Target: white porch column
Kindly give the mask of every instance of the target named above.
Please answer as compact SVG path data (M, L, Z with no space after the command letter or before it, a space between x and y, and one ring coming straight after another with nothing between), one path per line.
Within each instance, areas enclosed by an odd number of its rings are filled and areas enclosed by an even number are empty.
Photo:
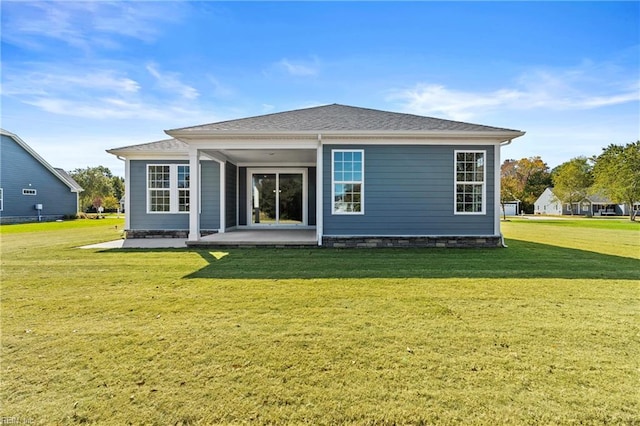
M501 196L501 149L502 145L499 143L494 144L494 235L501 235L501 224L500 220L501 216L501 204L500 200Z
M323 225L323 149L321 137L319 134L316 161L316 226L317 242L320 247L322 245Z
M124 207L125 213L124 211L125 223L125 230L131 229L130 212L130 193L131 195L130 188L130 182L131 178L130 169L130 161L127 157L125 160L125 202Z
M188 241L198 241L200 238L200 189L201 185L200 162L200 152L197 148L189 147L189 154L190 176L190 195L189 218L189 230Z
M219 233L224 233L226 228L226 161L219 162L220 172L220 208L220 224Z

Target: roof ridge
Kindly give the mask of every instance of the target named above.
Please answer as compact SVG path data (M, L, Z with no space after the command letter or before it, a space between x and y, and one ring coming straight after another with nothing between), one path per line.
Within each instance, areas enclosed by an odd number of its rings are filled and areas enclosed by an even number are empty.
M335 103L331 104L321 105L310 107L299 108L292 110L281 111L264 114L260 114L246 117L225 120L207 123L198 125L181 127L180 128L168 129L167 132L184 130L189 129L195 127L201 127L205 126L218 125L226 123L246 120L258 118L267 117L283 114L290 113L325 107L335 105L339 105Z
M390 130L394 131L403 130L411 131L440 130L489 131L499 131L520 132L516 130L486 125L420 115L412 113L389 111L365 107L360 107L336 103L321 105L228 120L167 130L165 132L169 134L176 132L200 130L229 131L246 130L250 128L257 132L266 130L283 131L300 131L305 130L316 131L337 131L352 130L356 131L369 130L377 131Z

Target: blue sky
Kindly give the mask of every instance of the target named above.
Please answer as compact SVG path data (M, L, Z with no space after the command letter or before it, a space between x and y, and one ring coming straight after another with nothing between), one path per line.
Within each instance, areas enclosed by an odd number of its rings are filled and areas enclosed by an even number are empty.
M163 139L167 129L332 103L411 113L522 130L528 133L503 150L503 159L540 155L552 168L578 155L595 156L609 143L624 144L640 139L640 2L142 2L2 1L1 126L18 135L54 166L69 169L102 165L123 176L123 164L104 149Z

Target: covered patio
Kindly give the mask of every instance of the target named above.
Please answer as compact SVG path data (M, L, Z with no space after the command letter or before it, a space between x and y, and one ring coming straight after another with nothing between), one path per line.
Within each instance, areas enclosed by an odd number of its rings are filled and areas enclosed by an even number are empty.
M290 244L309 243L310 237L317 246L320 237L321 227L317 218L321 215L322 199L321 171L322 153L317 136L291 140L273 135L276 140L243 141L230 137L220 140L181 134L182 139L188 140L191 144L189 151L190 180L189 245L207 245L227 243L237 245L244 243L253 236L257 238L252 245L272 245L279 242ZM200 165L207 160L213 160L219 164L219 220L218 235L205 237L201 232L201 218L203 207L200 188L204 183ZM289 231L291 226L298 226L305 229L300 230L306 237L301 239L295 233L285 232L281 235L272 231ZM227 233L239 234L226 239L221 236ZM261 233L263 225L273 228ZM248 231L241 227L253 228ZM249 231L257 231L254 235ZM291 235L296 235L291 241Z

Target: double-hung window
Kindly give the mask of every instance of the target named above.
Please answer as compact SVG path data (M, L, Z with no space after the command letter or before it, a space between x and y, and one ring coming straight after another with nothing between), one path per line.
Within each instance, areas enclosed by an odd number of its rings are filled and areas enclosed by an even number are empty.
M147 165L147 211L150 213L166 213L189 212L190 187L189 180L190 177L188 165L175 165Z
M364 150L332 150L332 210L333 214L364 214Z
M485 214L486 184L486 151L455 151L455 214Z

